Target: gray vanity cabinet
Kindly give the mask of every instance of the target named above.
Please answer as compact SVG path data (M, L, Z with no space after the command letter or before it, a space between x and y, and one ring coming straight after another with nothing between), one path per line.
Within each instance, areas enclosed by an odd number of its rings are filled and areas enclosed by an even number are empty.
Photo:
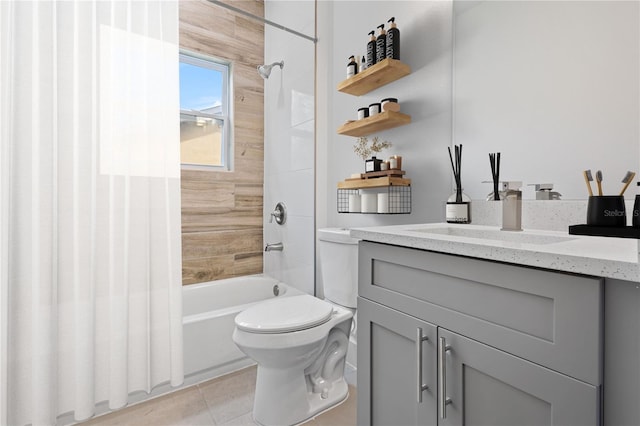
M447 349L444 355L444 363L439 368L443 369L444 397L451 400L441 413L440 425L507 425L512 426L537 425L597 425L599 417L599 395L595 387L452 332L438 328L439 344Z
M571 425L601 425L603 361L602 355L603 325L603 279L582 276L376 243L361 241L359 254L358 341L358 425ZM427 390L418 391L420 369ZM429 340L422 341L417 336L418 327Z
M358 424L387 426L392 425L437 425L436 396L437 383L436 368L436 326L373 302L360 298L358 302Z

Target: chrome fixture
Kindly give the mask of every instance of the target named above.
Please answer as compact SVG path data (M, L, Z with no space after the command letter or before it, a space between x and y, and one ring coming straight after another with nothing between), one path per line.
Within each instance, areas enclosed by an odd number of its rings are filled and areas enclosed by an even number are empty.
M275 218L277 224L279 225L283 225L286 221L286 208L283 202L278 202L275 207L274 211L270 213L270 218L269 222L272 223L274 218Z
M447 405L451 404L452 400L447 396L446 383L446 353L451 350L451 346L447 345L445 337L439 337L438 352L438 382L439 388L438 392L439 398L439 410L441 419L446 419L446 411Z
M521 223L522 209L522 193L521 189L522 185L522 181L506 181L502 183L502 192L504 195L502 198L502 226L501 230L506 231L522 231Z
M257 70L260 76L265 80L269 78L272 68L277 65L278 66L283 70L284 62L283 60L279 62L275 62L269 65L259 65L257 66Z
M423 399L422 396L423 392L429 389L428 385L422 383L422 378L423 374L422 355L422 350L423 342L428 341L428 337L423 335L422 328L418 326L416 333L416 342L417 374L417 402L421 404Z
M283 243L279 242L280 243L266 244L265 248L265 252L274 251L283 251Z
M546 183L544 184L529 184L529 186L534 186L536 194L536 200L560 200L561 194L553 190L553 183Z

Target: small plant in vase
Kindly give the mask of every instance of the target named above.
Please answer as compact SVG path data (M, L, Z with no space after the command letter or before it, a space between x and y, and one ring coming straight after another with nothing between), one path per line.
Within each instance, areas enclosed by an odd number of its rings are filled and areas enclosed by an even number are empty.
M355 153L365 161L365 172L380 171L380 165L383 161L376 158L375 154L391 147L393 143L386 141L381 141L377 136L372 138L370 143L367 136L363 136L358 138L353 148Z

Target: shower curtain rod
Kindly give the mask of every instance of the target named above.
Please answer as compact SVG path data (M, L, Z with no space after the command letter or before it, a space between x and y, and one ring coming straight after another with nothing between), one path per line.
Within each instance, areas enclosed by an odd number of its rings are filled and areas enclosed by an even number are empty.
M219 6L262 22L264 23L283 30L298 36L302 37L315 43L317 42L317 38L309 36L264 18L257 16L245 11L230 5L226 4L219 0L207 0L210 2Z

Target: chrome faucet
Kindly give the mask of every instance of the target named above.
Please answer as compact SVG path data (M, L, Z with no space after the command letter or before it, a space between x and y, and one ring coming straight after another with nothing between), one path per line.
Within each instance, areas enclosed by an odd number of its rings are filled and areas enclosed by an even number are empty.
M265 247L265 252L274 251L283 251L284 247L282 242L277 242L279 243L275 243L271 244L267 243Z
M522 231L521 223L522 211L522 182L518 181L507 181L502 183L502 192L504 195L502 199L502 226L501 230L506 231Z
M529 186L534 186L535 191L536 195L536 200L560 200L561 194L553 190L553 183L546 183L544 184L529 184Z

